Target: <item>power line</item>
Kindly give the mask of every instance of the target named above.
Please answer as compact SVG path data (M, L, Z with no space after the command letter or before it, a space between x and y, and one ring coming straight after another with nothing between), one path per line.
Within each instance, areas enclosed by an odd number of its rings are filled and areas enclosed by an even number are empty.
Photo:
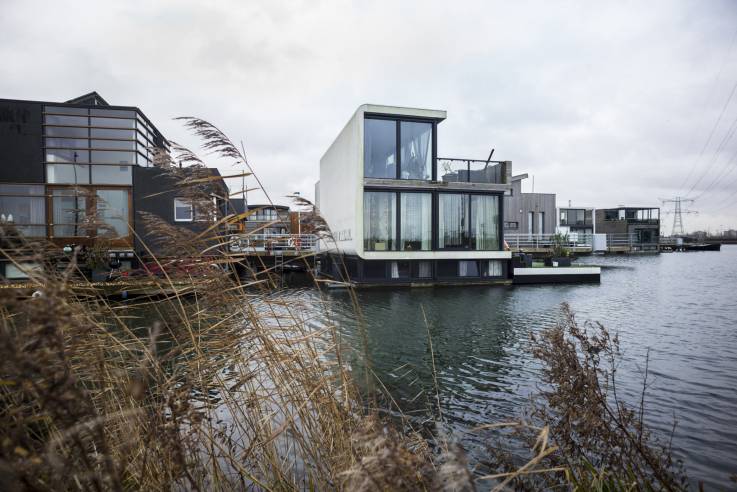
M663 205L670 203L674 203L674 209L672 213L674 213L674 221L671 236L681 235L681 236L685 234L683 224L682 214L695 214L699 212L695 211L687 210L682 210L682 203L693 203L694 199L688 199L677 196L671 199L660 199Z
M713 82L709 91L706 103L708 104L711 99L711 94L715 93L715 88L722 74L737 40L737 28L732 37L729 47L726 52L724 60L716 77ZM732 98L737 87L737 83L736 83L720 114L707 139L701 151L697 160L697 164L699 162L710 142L712 137L722 118L725 110ZM693 172L697 166L695 165L690 170L686 178L678 189L681 190L685 188Z

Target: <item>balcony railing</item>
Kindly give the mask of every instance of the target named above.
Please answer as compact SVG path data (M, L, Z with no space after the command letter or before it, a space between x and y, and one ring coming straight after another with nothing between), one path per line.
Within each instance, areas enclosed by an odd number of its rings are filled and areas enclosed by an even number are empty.
M589 220L568 220L560 219L560 226L587 227L593 227L593 221Z
M466 159L444 158L437 158L437 180L444 182L464 182L473 183L502 184L506 184L506 166L504 161L490 161Z
M317 236L313 234L237 234L230 236L230 251L234 253L241 253L246 254L251 253L262 252L279 254L282 253L309 253L317 250Z
M504 238L511 250L530 249L539 249L552 248L553 244L561 238L555 238L556 234L505 234ZM592 245L593 235L581 233L570 233L562 239L562 246L569 248L586 248L590 249Z

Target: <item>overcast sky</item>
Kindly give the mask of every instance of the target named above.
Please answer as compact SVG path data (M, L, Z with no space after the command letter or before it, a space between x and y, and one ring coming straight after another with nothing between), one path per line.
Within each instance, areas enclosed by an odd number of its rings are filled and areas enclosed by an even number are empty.
M320 158L360 103L372 103L448 110L448 119L439 126L439 156L485 159L494 147L495 158L512 161L514 172L534 175L535 191L557 193L558 205L659 206L658 199L681 194L699 198L691 207L701 214L685 216L686 229L737 227L737 102L737 93L729 100L737 81L737 1L599 2L504 2L422 1L414 2L134 1L66 1L0 0L0 98L63 101L95 89L112 104L139 106L168 138L195 148L197 144L173 118L184 114L202 117L221 127L234 141L243 140L249 160L275 200L286 203L285 195L298 191L312 199ZM671 216L666 216L665 232L670 232ZM224 173L234 170L215 161Z

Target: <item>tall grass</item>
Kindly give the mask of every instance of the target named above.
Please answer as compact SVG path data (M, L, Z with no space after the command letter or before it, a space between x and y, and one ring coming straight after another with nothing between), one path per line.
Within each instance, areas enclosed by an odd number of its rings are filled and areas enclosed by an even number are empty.
M529 461L500 465L498 474L474 478L460 446L436 436L440 445L434 450L420 434L380 418L375 399L359 392L353 369L346 362L337 328L329 322L316 329L312 319L331 320L328 300L306 305L282 294L273 269L228 253L226 226L244 217L228 216L197 234L185 232L149 215L145 221L171 256L154 258L166 273L118 287L142 294L128 301L115 301L83 275L78 251L59 269L47 245L26 242L9 228L2 231L2 255L12 260L33 260L44 266L28 280L32 298L17 290L0 289L0 485L1 490L236 490L419 490L523 487L530 475L573 487L586 477L604 480L579 472L587 466L556 427L520 425L534 434ZM196 206L206 209L210 201L209 177L199 156L175 144L175 160L189 165L182 171L161 155L157 162L178 178ZM243 173L253 173L243 153L212 124L188 117L184 125L203 139L205 149L231 161ZM185 270L170 267L179 257L198 267ZM315 215L317 228L329 242L329 232ZM361 321L360 305L351 290L356 316ZM607 468L611 461L601 460L593 471ZM370 357L364 353L368 366L366 377L371 380ZM561 447L574 459L559 458Z

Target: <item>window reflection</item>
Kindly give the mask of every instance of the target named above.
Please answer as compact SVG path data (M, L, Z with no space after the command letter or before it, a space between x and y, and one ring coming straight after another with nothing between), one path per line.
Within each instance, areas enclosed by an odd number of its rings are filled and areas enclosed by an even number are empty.
M401 140L401 158L400 163L402 179L413 179L430 180L432 177L432 124L428 123L414 122L407 122L403 121L400 128Z
M396 178L396 121L388 120L370 119L366 119L364 123L364 176L371 178Z

